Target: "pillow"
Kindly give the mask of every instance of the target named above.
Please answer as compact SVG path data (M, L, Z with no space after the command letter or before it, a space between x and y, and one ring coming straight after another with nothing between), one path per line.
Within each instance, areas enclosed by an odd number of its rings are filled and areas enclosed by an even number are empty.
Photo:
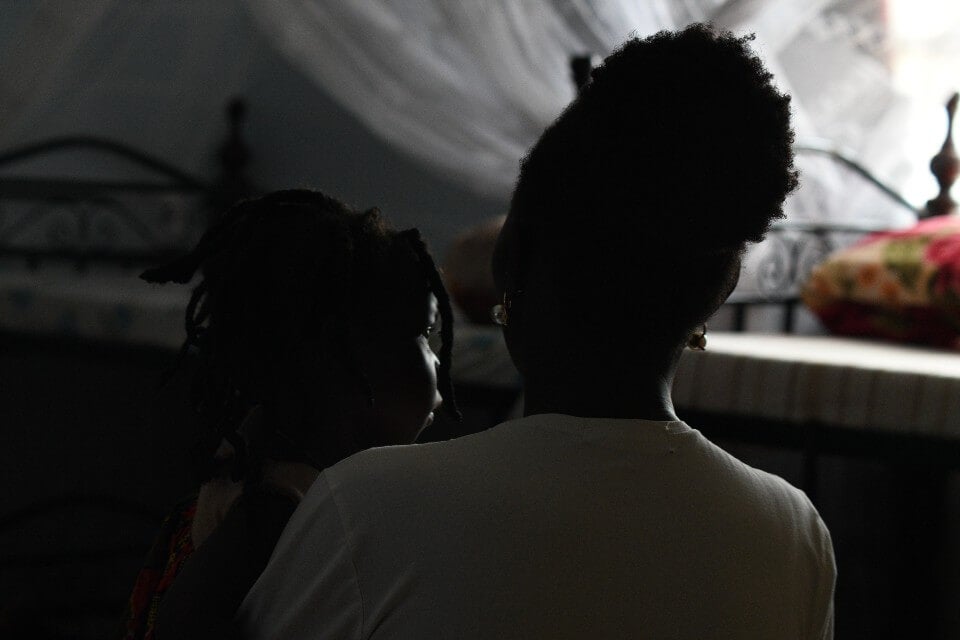
M491 262L496 240L507 216L498 216L488 220L481 224L468 230L455 238L443 261L443 273L446 287L457 306L461 309L471 322L479 324L493 324L491 313L492 307L499 302L491 270Z
M926 219L905 230L873 234L852 246L834 253L812 271L801 292L803 301L832 333L855 336L876 337L903 342L933 345L960 350L960 216L948 215Z

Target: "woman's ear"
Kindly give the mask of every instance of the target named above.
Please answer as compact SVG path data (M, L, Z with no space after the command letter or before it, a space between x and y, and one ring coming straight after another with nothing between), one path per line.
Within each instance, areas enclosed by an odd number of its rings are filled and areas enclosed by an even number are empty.
M728 268L720 301L721 306L726 301L736 288L742 272L742 260L743 250L738 250L731 261Z
M495 287L499 298L506 291L517 286L516 278L519 272L517 218L512 211L505 219L495 242L491 262L491 266Z
M705 288L694 288L701 293L696 294L696 300L694 304L699 313L705 313L701 317L705 319L711 317L726 301L735 290L741 276L743 249L731 249L710 255L700 264L696 268L700 270L698 277L708 279L708 283ZM712 299L708 306L699 307Z

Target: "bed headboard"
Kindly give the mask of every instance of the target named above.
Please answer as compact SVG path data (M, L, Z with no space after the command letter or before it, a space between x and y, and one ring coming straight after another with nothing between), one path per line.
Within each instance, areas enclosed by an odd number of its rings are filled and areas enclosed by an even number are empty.
M780 331L791 334L795 327L795 312L800 304L799 290L812 268L835 250L844 247L872 232L888 230L875 224L836 223L825 221L814 223L781 221L773 224L761 251L751 266L756 275L756 291L745 295L735 292L726 305L733 310L732 328L737 331L745 330L748 310L753 307L781 306ZM795 145L796 154L825 157L864 180L890 201L919 219L955 213L958 205L950 195L950 189L960 173L960 162L953 141L953 122L960 95L955 92L945 104L948 121L946 136L941 149L930 161L930 168L939 186L939 194L921 207L916 207L849 156L828 144L813 142Z
M59 137L0 152L0 258L21 258L32 267L49 260L70 261L80 270L92 264L146 265L161 262L189 247L198 238L213 217L231 203L256 191L244 174L250 153L241 136L245 107L241 99L233 99L227 107L227 135L219 146L220 174L216 180L207 180L123 143L90 136ZM74 167L83 167L96 157L96 167L106 167L92 176L77 177ZM58 166L69 166L72 170L58 171Z

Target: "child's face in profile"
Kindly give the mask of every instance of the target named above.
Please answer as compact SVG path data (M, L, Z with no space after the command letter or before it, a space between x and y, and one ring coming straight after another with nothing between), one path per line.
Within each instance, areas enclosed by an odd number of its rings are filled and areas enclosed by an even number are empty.
M381 316L383 322L373 321L364 331L368 334L359 336L356 345L359 363L372 389L374 405L360 408L354 421L358 439L366 446L377 446L412 443L433 418L433 412L439 407L442 400L437 387L439 360L429 345L429 337L438 325L439 317L437 300L433 293L425 289L413 292L404 287L393 292Z

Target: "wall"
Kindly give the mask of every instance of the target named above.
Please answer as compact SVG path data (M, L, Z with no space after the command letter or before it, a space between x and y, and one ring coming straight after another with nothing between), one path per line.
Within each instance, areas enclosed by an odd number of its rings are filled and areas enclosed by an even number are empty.
M505 202L481 198L435 175L383 143L276 53L238 3L108 2L96 26L70 50L70 55L42 72L24 97L26 107L16 112L0 113L0 150L55 135L98 135L120 140L211 179L217 174L216 148L225 133L223 107L230 98L239 94L250 104L245 135L251 149L250 178L267 189L301 186L317 187L361 207L378 205L397 227L417 225L440 253L459 230L505 210ZM8 52L7 65L28 64L68 26L47 24L56 19L47 16L36 26L39 15L20 6L0 19L0 52ZM115 168L86 160L80 163L67 158L61 166L30 166L30 173L59 170L89 175ZM51 41L22 42L19 35L32 24L32 33L46 34Z

